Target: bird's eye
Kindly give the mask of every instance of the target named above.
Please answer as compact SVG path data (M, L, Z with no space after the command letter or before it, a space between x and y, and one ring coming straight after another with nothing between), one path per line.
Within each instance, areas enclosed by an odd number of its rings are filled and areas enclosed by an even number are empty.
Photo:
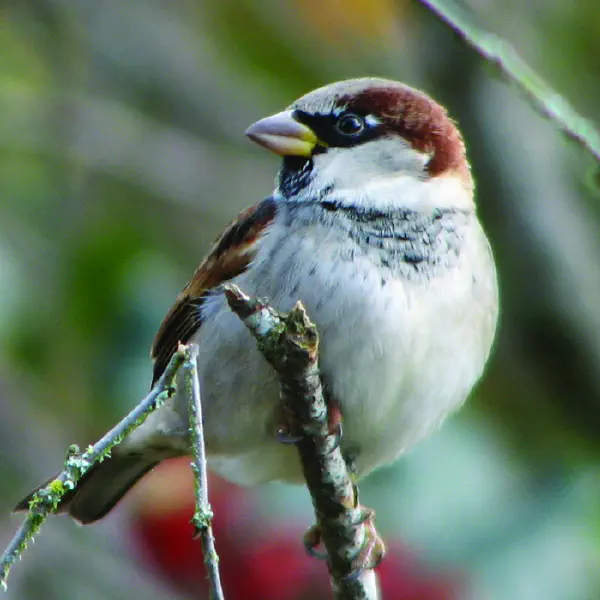
M360 117L354 114L348 114L341 117L340 118L337 123L336 126L339 132L347 136L355 136L361 133L365 126L364 120Z

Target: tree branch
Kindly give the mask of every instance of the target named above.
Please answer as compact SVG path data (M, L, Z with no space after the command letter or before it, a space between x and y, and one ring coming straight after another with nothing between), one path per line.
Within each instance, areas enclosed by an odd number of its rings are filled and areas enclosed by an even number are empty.
M196 487L206 485L206 464L203 442L201 415L199 408L199 390L196 361L197 349L182 345L174 355L160 378L154 387L142 402L95 444L81 454L76 446L71 446L65 461L64 469L58 476L37 492L30 504L29 511L25 520L0 558L0 584L5 588L10 569L22 555L29 543L39 531L47 518L58 509L61 498L69 491L75 489L78 482L94 463L109 457L111 449L117 445L130 433L144 422L149 415L175 393L175 379L179 370L183 366L186 371L185 379L193 406L190 415L193 443L192 453L195 459ZM210 549L210 557L205 552L205 559L211 580L219 583L215 590L220 589L217 564L218 560L214 547L214 538L211 542L203 543L203 549ZM206 535L212 537L210 518L206 518L207 513L211 515L205 490L196 494L196 511L194 521L197 527L199 522L196 515L204 515L204 522L209 522ZM222 600L222 591L221 595L215 594L212 600Z
M207 464L204 437L201 399L197 364L198 346L194 344L189 346L180 346L179 351L185 353L186 361L183 366L185 389L189 399L189 429L193 459L191 465L194 472L195 510L192 520L195 530L195 537L200 538L209 584L209 596L211 600L224 600L218 564L219 558L216 551L212 525L213 512L208 499Z
M516 84L538 112L558 125L566 135L575 141L600 162L600 134L591 121L581 117L565 99L556 92L530 67L520 58L512 46L503 39L474 25L457 6L444 0L420 0L420 2L460 36L464 42L484 58L495 65L509 81Z
M301 433L297 445L304 474L315 508L317 522L327 554L335 600L379 600L378 580L372 568L355 569L355 559L363 554L373 530L368 528L363 510L358 503L357 490L350 477L335 434L330 433L327 405L323 393L318 366L318 338L315 326L310 322L300 302L288 315L281 315L265 303L244 295L236 286L227 286L225 292L230 306L256 338L260 350L274 368L280 380L282 405L288 421L295 432ZM172 397L175 391L175 379L180 368L183 372L183 381L189 400L191 451L194 458L192 465L195 475L195 511L192 521L201 540L212 600L224 600L212 530L212 511L208 501L206 463L197 359L198 347L180 345L164 373L148 396L126 417L99 441L81 454L75 445L70 448L63 471L50 483L35 494L25 521L0 559L0 583L5 586L10 569L39 530L48 516L56 511L64 494L76 487L77 483L93 464L109 456L110 450L137 427L163 402Z
M283 409L294 433L303 433L297 445L304 474L316 513L317 525L321 528L323 542L327 552L335 600L376 600L379 596L376 574L373 569L364 569L356 573L356 577L349 576L354 570L353 561L364 548L368 533L358 502L357 494L335 436L330 434L327 407L323 394L318 366L318 338L316 329L299 302L289 314L283 316L261 300L248 297L234 285L227 285L224 290L231 309L237 314L256 339L260 351L274 368L279 378Z

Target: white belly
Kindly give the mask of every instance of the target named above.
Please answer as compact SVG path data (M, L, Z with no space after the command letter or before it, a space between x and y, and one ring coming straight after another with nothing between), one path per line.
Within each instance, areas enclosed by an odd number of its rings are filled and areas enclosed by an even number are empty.
M358 452L357 469L362 476L381 464L390 462L439 425L447 414L462 404L482 373L492 343L497 315L497 295L495 275L487 242L477 226L465 242L460 263L437 277L416 281L388 278L382 286L380 271L365 257L351 261L338 261L340 249L338 241L304 235L278 240L278 273L266 247L256 268L235 280L245 292L268 298L275 308L288 311L299 298L304 303L321 336L320 366L325 383L342 408L344 432L341 448ZM216 295L205 304L205 321L196 338L202 351L199 358L210 468L240 484L252 484L275 479L295 481L302 479L294 448L276 442L274 414L278 401L278 386L272 371L258 353L253 339L225 305L223 298Z

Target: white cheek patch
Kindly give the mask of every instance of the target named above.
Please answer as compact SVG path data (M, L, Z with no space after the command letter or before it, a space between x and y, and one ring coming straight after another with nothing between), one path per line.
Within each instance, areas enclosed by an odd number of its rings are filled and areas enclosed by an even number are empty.
M310 183L296 197L288 199L295 201L312 201L326 198L341 204L380 210L403 207L414 210L428 210L438 208L456 208L462 210L471 210L474 206L472 189L458 176L451 174L431 178L427 172L427 165L432 158L431 154L416 151L406 142L399 138L383 138L350 148L331 148L314 158L314 167Z
M315 167L313 185L322 189L327 186L332 187L337 191L355 191L380 180L385 180L402 175L410 175L414 177L421 177L424 173L425 162L428 157L412 149L409 143L399 138L388 137L370 141L350 148L330 148L324 153L315 157L314 162Z

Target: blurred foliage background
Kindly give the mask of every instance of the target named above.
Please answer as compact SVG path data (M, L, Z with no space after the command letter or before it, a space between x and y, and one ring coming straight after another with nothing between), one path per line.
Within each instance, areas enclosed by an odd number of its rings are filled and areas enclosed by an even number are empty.
M488 373L466 409L394 467L377 472L362 485L363 501L377 510L379 527L393 549L381 572L387 599L592 600L600 597L600 259L600 197L591 182L599 166L530 108L514 89L417 2L410 0L102 0L3 0L0 17L0 543L7 544L20 519L7 515L15 500L59 467L68 444L94 440L146 393L151 371L148 349L160 320L219 230L243 208L270 193L278 161L246 141L242 132L252 121L280 109L311 88L345 77L379 74L424 88L448 107L464 131L477 181L480 212L497 257L502 289L502 324ZM189 542L191 507L190 474L185 464L173 462L157 471L103 523L85 530L62 518L53 519L12 575L6 600L203 599L200 551ZM324 566L303 556L299 536L313 518L307 494L299 488L276 485L244 491L213 478L212 490L227 598L273 600L328 597ZM463 1L474 19L505 38L582 113L600 122L600 10L597 0Z

